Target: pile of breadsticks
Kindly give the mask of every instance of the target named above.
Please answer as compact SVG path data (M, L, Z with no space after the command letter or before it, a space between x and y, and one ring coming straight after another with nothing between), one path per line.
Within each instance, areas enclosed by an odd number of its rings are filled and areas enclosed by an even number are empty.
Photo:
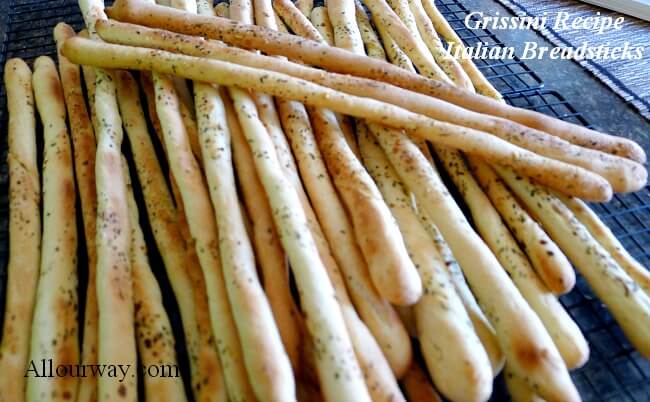
M575 286L574 266L615 318L629 340L643 356L650 357L650 273L632 258L584 201L608 201L614 192L634 192L646 186L645 151L633 142L508 105L488 81L462 51L450 52L443 42L463 49L463 44L431 0L331 0L315 8L312 0L234 0L213 7L212 0L119 0L105 11L101 0L79 0L87 29L77 34L62 22L54 29L59 65L43 55L30 68L18 58L8 61L4 71L9 113L10 254L6 309L0 352L0 402L45 401L333 401L440 401L484 401L491 397L493 378L502 371L515 401L580 401L568 372L585 364L590 351L585 337L557 298ZM25 374L33 362L50 359L56 367L119 365L133 367L128 376L66 374L45 378ZM182 322L182 339L175 339L156 276L164 269ZM189 377L148 375L137 366L177 367L176 344L181 342L188 355ZM77 248L84 246L88 256L84 311L78 311ZM151 267L147 250L157 249L165 267ZM43 165L38 167L36 140L43 135ZM76 208L81 208L82 233L77 233ZM446 186L453 185L463 200L454 199ZM457 202L466 205L472 216L465 217ZM36 116L44 129L37 133Z

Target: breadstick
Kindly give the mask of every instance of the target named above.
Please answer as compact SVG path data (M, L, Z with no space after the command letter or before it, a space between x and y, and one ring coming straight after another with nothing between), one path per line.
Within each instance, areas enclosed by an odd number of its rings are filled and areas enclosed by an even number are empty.
M598 297L608 308L630 341L643 356L650 357L650 298L605 249L580 222L566 205L549 192L541 187L533 185L529 180L519 177L514 173L502 168L496 168L497 172L500 176L557 243L578 270L582 274Z
M64 44L64 54L75 62L114 68L152 69L162 73L175 73L194 79L216 83L237 85L283 98L299 100L312 105L331 109L335 111L380 122L398 128L404 128L425 139L462 150L469 153L475 153L492 162L510 166L551 188L576 196L591 200L607 200L611 198L611 188L605 179L582 168L540 156L482 132L433 120L392 105L366 98L361 98L345 94L282 74L250 68L223 62L151 50L98 43L80 38L71 38Z
M588 358L589 350L587 343L579 328L571 318L555 296L540 280L527 258L501 219L497 211L474 178L464 159L457 151L439 147L435 150L471 212L474 223L483 239L490 248L530 306L537 314L544 325L569 369L573 369L582 366Z
M334 297L334 290L317 250L312 234L307 229L308 223L300 201L291 183L285 176L275 153L274 147L263 125L259 120L254 103L240 89L230 88L243 133L251 149L258 174L268 196L282 243L289 257L299 290L308 328L317 346L321 349L316 362L324 394L329 400L345 400L349 399L369 401L370 397L353 351L340 308Z
M224 1L219 3L214 7L215 15L224 18L229 18L229 3Z
M254 400L253 392L246 373L241 347L227 294L219 258L217 226L209 195L197 162L193 157L179 111L179 106L171 80L154 74L153 78L156 95L156 109L161 125L171 171L176 182L185 208L186 217L200 262L207 290L213 334L220 345L218 351L220 356L228 393L231 399L244 400Z
M418 364L414 362L402 380L403 387L407 396L409 401L428 402L442 402L442 400L429 381L424 371Z
M328 0L326 6L328 16L333 28L335 46L355 53L362 54L365 52L359 28L356 23L354 0Z
M222 93L229 129L231 133L233 156L237 174L238 182L242 190L245 205L253 225L253 237L256 256L261 268L265 286L265 290L275 318L286 351L289 357L295 372L300 373L299 359L300 339L300 313L292 298L289 281L287 260L275 227L270 206L254 168L254 161L237 120L236 113L230 100L226 100L226 94Z
M113 79L107 71L96 67L95 95L94 102L96 121L95 134L97 140L95 174L97 197L97 233L95 238L97 250L96 281L98 313L98 364L110 364L115 361L135 367L137 363L137 356L133 318L132 282L130 262L128 256L130 245L129 219L127 202L125 178L120 167L122 141L123 137L122 124L115 95L115 87ZM106 376L98 378L98 399L102 402L119 398L125 401L137 401L137 373L121 382L114 378ZM91 39L99 39L95 30L97 20L106 19L103 2L96 0L80 0L79 5ZM65 56L63 47L60 52Z
M465 400L482 401L488 398L492 390L492 374L489 359L473 329L469 318L460 299L454 290L444 266L444 262L437 252L431 239L419 221L409 202L409 198L405 191L399 178L381 149L366 128L358 132L360 145L365 165L377 183L398 224L403 235L410 254L421 276L425 292L414 308L417 331L423 354L434 383L443 395L452 400ZM371 124L370 130L376 128Z
M569 207L575 216L587 229L591 234L605 249L627 273L627 274L640 285L649 296L650 294L650 272L631 256L612 232L600 219L596 213L592 210L582 201L573 197L569 197L559 194L554 194L568 207Z
M136 308L134 317L138 347L141 363L146 366L157 365L159 370L163 371L163 375L159 376L144 375L145 401L157 401L182 402L187 400L182 379L178 372L178 363L176 357L175 342L170 323L162 302L162 295L158 284L149 264L144 236L140 227L138 209L133 194L133 190L129 179L128 167L124 158L122 164L123 173L127 180L127 187L132 239L130 254L131 264L133 271L133 297Z
M504 375L508 391L512 400L519 402L545 402L540 397L536 395L532 388L528 385L524 379L517 375L507 366L505 366Z
M98 319L96 283L96 245L95 241L96 233L97 205L95 175L95 162L96 148L95 137L92 124L88 114L81 86L81 78L78 66L71 63L60 53L61 46L66 39L75 36L74 30L65 23L58 23L54 30L54 36L58 51L59 70L70 126L73 148L75 171L81 206L88 265L88 271L84 317L83 340L81 351L81 358L82 364L97 364ZM97 399L97 379L93 374L79 378L78 401L83 402ZM94 71L88 67L87 88L89 96L94 96ZM94 108L94 99L90 106Z
M298 0L295 2L297 7L308 19L314 7L314 1L312 0Z
M273 8L287 26L296 34L313 40L322 41L323 39L319 32L309 23L308 18L296 6L291 0L273 0Z
M392 37L385 26L381 24L377 17L372 16L378 33L384 45L385 52L388 59L391 63L413 73L416 73L415 67L409 58ZM357 7L357 18L359 22L366 13L359 2L360 1L356 1ZM368 53L369 57L370 53Z
M310 17L311 22L319 32L325 42L331 46L335 45L334 44L334 39L333 28L325 7L319 6L312 9Z
M413 15L418 30L423 40L438 64L458 87L466 89L470 91L474 91L474 87L471 80L468 75L457 60L445 49L423 7L421 0L408 0L408 5Z
M418 217L423 226L427 231L444 262L455 289L461 299L476 332L490 360L492 371L494 376L498 375L501 371L504 365L505 359L498 342L494 328L485 315L478 304L466 281L461 269L449 246L438 229L424 211L417 207L417 200L415 201Z
M551 291L557 294L563 294L569 292L575 284L575 273L572 266L558 246L520 204L492 168L483 162L474 158L467 158L474 176L499 212L512 233L527 254L537 274Z
M365 47L365 51L369 57L384 60L387 58L382 44L370 22L370 20L365 10L359 1L355 0L355 15L357 24L359 28L363 43Z
M2 342L0 346L0 387L3 391L0 400L4 402L23 402L25 398L25 371L28 367L28 362L31 326L39 274L39 266L41 250L40 185L36 143L36 133L34 109L34 96L32 92L32 74L26 63L20 59L14 58L7 61L4 68L4 78L9 116L8 129L9 211L9 260L7 268L8 273Z
M438 227L451 248L490 322L494 325L501 348L510 364L520 373L524 373L529 383L537 389L541 395L550 400L580 400L575 387L572 383L561 357L542 323L522 297L487 246L470 226L457 205L416 145L403 135L396 135L394 131L385 129L377 138L399 175L418 200L418 204Z
M205 296L199 287L195 287L189 272L200 270L199 264L194 262L188 255L188 251L181 233L176 223L179 212L175 207L153 145L139 98L138 85L129 72L115 71L117 97L121 114L129 141L146 208L147 215L171 285L180 311L190 364L192 388L196 399L203 402L224 400L226 394L217 353L213 345L206 342L207 338L201 335L198 322L200 303L195 303L198 299ZM205 366L215 367L208 377L200 368ZM151 120L157 120L154 103L154 108ZM208 328L210 336L213 332Z
M108 11L111 16L125 22L139 23L149 26L153 26L187 34L192 34L225 41L230 44L262 50L268 54L277 54L318 66L331 71L361 76L389 82L404 88L416 91L454 103L478 112L504 117L563 138L580 145L626 157L642 163L645 161L645 153L639 145L630 140L605 134L546 116L540 113L513 107L498 101L402 70L398 67L378 60L374 60L339 49L330 47L311 41L257 27L238 24L216 17L195 16L165 7L157 6L145 3L141 0L118 0Z
M330 113L317 113L311 115L313 125L317 140L326 163L353 223L357 241L366 260L373 282L382 296L395 304L410 305L416 302L421 294L421 282L404 246L402 237L379 191L361 163L353 154L336 128L336 118Z
M39 400L43 394L53 401L76 400L78 378L70 374L46 378L39 377L37 366L43 360L51 359L53 366L79 364L79 354L77 312L77 284L76 259L77 243L75 201L75 189L72 153L66 125L66 113L63 94L55 64L48 56L41 56L35 60L32 82L36 104L43 126L44 155L43 160L43 221L42 254L40 262L40 271L33 314L30 351L30 360L25 374L27 387L26 400Z
M399 17L384 0L364 0L363 3L368 7L375 22L375 25L383 27L400 48L408 57L418 69L421 74L428 78L445 83L451 83L451 80L447 77L442 69L436 64L434 59L424 43L413 35Z
M328 73L291 63L281 62L269 57L253 55L240 49L229 48L195 38L178 35L138 27L138 35L133 35L135 27L126 24L112 23L106 27L104 23L99 26L100 32L111 40L132 45L141 45L167 48L174 51L179 47L193 55L213 57L254 67L269 69L312 81L345 92L359 96L370 97L400 106L417 113L441 120L491 133L505 140L546 156L583 167L599 174L608 179L616 191L630 191L642 188L647 179L647 173L643 166L631 161L586 148L580 147L546 133L500 118L482 115L430 97L404 90L394 86L380 84L374 81ZM110 26L119 25L119 30ZM147 38L141 38L145 33Z
M205 84L196 82L195 87L198 121L204 161L204 167L218 226L220 252L225 281L242 345L247 370L257 397L261 401L286 401L295 400L295 385L290 363L285 351L269 305L257 275L253 250L246 232L238 202L230 151L230 133L227 127L224 106L217 89Z

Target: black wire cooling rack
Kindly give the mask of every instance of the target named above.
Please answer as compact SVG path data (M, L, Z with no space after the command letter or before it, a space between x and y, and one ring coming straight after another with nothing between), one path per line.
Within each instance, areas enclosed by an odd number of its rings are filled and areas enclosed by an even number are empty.
M583 331L591 347L591 358L584 367L571 373L584 401L650 402L650 362L635 352L607 310L595 297L582 277L579 275L575 289L560 300ZM10 0L0 25L6 28L0 51L0 74L4 69L4 62L10 57L20 57L30 62L40 55L55 56L55 47L52 38L52 30L58 21L64 21L78 29L84 25L75 0ZM588 121L556 92L545 90L541 79L520 60L516 58L508 61L477 60L477 65L511 104L545 113L573 123L589 126ZM594 208L631 254L647 267L650 263L650 186L639 192L623 196L617 195L609 204L594 204ZM0 84L0 172L0 323L3 317L7 274L6 269L8 254L8 190L6 129L7 125L5 87ZM476 46L479 42L488 47L504 47L503 43L489 30L468 30L463 23L468 11L459 0L437 0L437 5L468 46ZM172 294L153 241L149 242L152 265L161 285L163 294ZM172 297L164 297L179 345L184 343L178 313ZM501 375L496 381L492 401L509 401ZM184 350L179 349L182 370L187 374ZM84 271L80 269L81 292L83 293Z

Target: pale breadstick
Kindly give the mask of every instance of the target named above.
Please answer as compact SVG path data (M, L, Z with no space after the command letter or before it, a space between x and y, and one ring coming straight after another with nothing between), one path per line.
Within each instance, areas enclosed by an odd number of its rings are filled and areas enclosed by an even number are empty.
M506 365L504 372L504 375L508 391L512 400L519 402L544 402L544 400L537 396L531 387L527 384L525 380L516 374Z
M436 33L444 38L447 43L451 45L451 50L471 80L474 87L479 94L502 101L503 99L501 95L484 76L471 59L466 54L467 50L462 41L451 26L437 8L434 3L434 0L419 0ZM409 0L413 3L418 1Z
M626 139L605 134L546 116L540 113L510 106L498 101L420 76L378 60L374 60L340 49L334 48L293 36L257 27L234 23L224 19L188 15L168 7L163 7L145 3L141 0L119 0L108 10L111 16L125 22L131 22L168 29L183 33L198 35L249 48L256 48L270 54L277 54L325 68L330 71L341 72L390 82L407 89L414 90L455 103L475 111L511 119L534 128L543 130L580 145L605 151L641 162L645 161L645 152L638 144Z
M196 121L195 109L193 96L188 85L187 80L179 77L173 77L174 87L181 102L183 112L188 114L193 121Z
M325 7L319 6L312 9L310 17L311 22L319 32L325 42L331 46L335 45L334 44L334 39L333 28Z
M203 402L225 400L226 396L225 387L217 353L212 344L206 342L213 332L207 324L209 336L202 336L199 330L199 314L197 310L203 306L206 311L202 315L207 316L207 302L197 303L198 299L205 299L204 287L195 286L190 272L197 271L201 275L198 262L189 257L187 248L181 232L176 224L179 212L175 207L153 145L139 98L138 85L129 72L118 71L114 73L116 80L117 96L121 114L129 141L146 208L148 218L180 311L190 365L192 387L196 400ZM158 130L159 126L155 112L155 103L152 102L153 109L150 118ZM212 367L210 375L205 374L203 367Z
M219 259L217 226L209 195L197 162L193 157L179 111L179 103L170 80L154 74L153 78L156 97L156 110L161 125L171 171L176 182L184 205L188 225L195 242L195 247L201 266L207 291L213 333L219 345L218 350L224 372L228 393L231 399L244 400L255 400L246 372L241 347L230 306Z
M358 134L364 162L376 182L399 225L409 251L422 279L424 290L423 296L414 307L417 331L425 361L434 382L441 393L451 400L483 401L487 399L492 391L492 373L489 359L472 327L471 322L449 278L442 259L438 253L428 233L420 223L410 204L410 200L398 176L380 147L367 129L362 129ZM374 130L376 126L370 125L369 130Z
M64 44L64 54L75 62L98 65L105 67L149 69L165 73L174 73L194 79L242 86L288 99L298 99L310 104L358 117L366 118L399 128L411 130L422 138L460 149L469 153L475 153L492 162L510 166L544 184L559 191L591 200L607 200L611 198L611 188L606 180L582 168L538 155L497 138L475 130L436 121L392 105L370 99L352 96L281 74L217 61L144 49L98 43L80 38L71 38Z
M378 17L373 15L373 20L384 47L386 55L389 61L399 67L412 73L416 73L415 67L407 55L399 46L387 30L386 26L382 24ZM357 20L362 21L367 14L365 10L358 0L356 1L357 9Z
M647 171L639 164L625 159L589 149L580 147L546 133L501 118L478 114L443 101L405 90L397 87L363 79L329 73L263 56L255 55L240 49L230 48L197 38L187 37L140 27L134 36L135 27L127 24L111 23L106 27L104 23L99 26L100 32L111 39L131 45L142 45L166 48L175 51L180 48L193 55L211 57L255 67L273 70L309 80L345 92L360 96L370 97L400 106L417 113L437 119L491 133L505 140L546 156L586 168L603 176L613 185L616 191L629 191L641 188L647 180Z
M83 329L83 339L81 351L81 360L83 364L97 364L98 320L96 282L96 244L97 198L95 179L95 160L96 148L95 137L92 124L88 114L81 86L81 78L78 66L71 63L60 53L60 48L65 40L75 35L74 30L65 23L58 23L54 30L54 35L58 51L59 70L70 126L74 157L75 171L81 206L88 265L88 270ZM97 379L93 374L79 378L78 401L83 402L97 399ZM94 72L92 68L88 68L86 83L89 96L94 96ZM94 98L90 106L94 108Z
M308 17L301 12L291 0L273 0L273 8L287 26L296 34L313 40L322 41L323 39L319 32L309 23ZM258 23L258 25L264 25L259 23Z
M123 134L122 125L115 94L115 86L109 72L95 68L95 91L94 104L96 121L95 132L97 143L95 164L95 174L97 197L97 233L95 238L97 250L96 281L98 313L98 353L97 364L110 364L115 361L135 367L137 363L137 356L133 318L132 282L130 262L128 256L130 245L129 219L125 180L120 165ZM99 376L97 392L99 402L120 398L125 401L134 401L138 400L137 389L137 373L120 383L115 377ZM80 0L79 4L90 38L94 40L99 39L95 30L96 21L106 19L103 2L96 0Z
M285 131L297 160L303 182L322 228L331 248L334 257L340 268L353 301L360 315L374 336L394 371L400 375L407 368L411 358L411 343L403 326L390 304L379 296L371 280L366 263L355 238L355 232L330 177L315 139L306 110L295 102L278 101L279 109ZM311 114L322 112L317 110L310 110Z
M253 237L256 256L261 268L267 295L286 351L289 357L295 372L300 373L299 359L300 339L300 325L301 317L290 292L287 260L275 227L273 220L272 212L262 186L255 172L253 157L243 136L237 117L230 100L225 100L226 94L223 94L229 130L231 131L233 155L237 174L238 182L242 190L245 205L253 225Z
M417 207L417 202L415 202L418 215L420 221L431 237L438 252L444 261L455 289L461 299L476 332L490 360L493 374L495 376L499 374L504 366L505 358L497 340L494 328L490 323L478 304L466 281L461 269L449 246L438 229L433 223L426 213Z
M252 245L247 235L238 199L232 162L230 132L227 124L224 103L217 88L201 82L194 82L201 145L204 158L204 167L217 222L219 237L219 248L228 295L242 345L244 359L253 390L259 401L279 402L295 400L295 383L289 359L283 348L282 341L269 304L257 274ZM269 2L268 8L256 7L256 19L268 19L274 22L272 9ZM212 8L202 5L200 11L212 14Z
M363 0L363 3L367 6L370 11L376 26L381 26L385 28L387 32L418 69L419 73L428 78L447 83L451 83L451 81L444 72L435 62L435 60L422 40L415 37L399 17L384 0Z
M612 232L600 219L596 213L592 210L582 201L573 197L567 197L560 194L556 194L568 208L569 207L578 220L588 229L591 234L605 249L627 273L627 274L640 285L649 296L650 294L650 272L631 256Z
M41 251L40 184L37 158L35 117L34 110L34 96L32 92L32 74L26 63L20 59L14 58L7 61L4 67L4 78L9 116L8 129L9 213L9 260L7 268L6 300L0 348L0 387L3 391L0 400L4 402L25 402L25 371L28 367L31 326L38 282Z
M550 290L557 294L564 294L571 290L575 283L575 272L564 254L536 221L532 219L528 213L520 204L491 167L476 158L467 158L472 169L474 176L499 212L515 237L522 246L539 276Z
M650 298L593 236L564 203L548 191L506 169L496 168L500 176L557 243L574 265L587 281L596 295L608 308L630 341L640 353L646 357L650 356Z
M286 25L274 11L274 17L276 26L278 31L284 33L289 33L289 31Z
M214 7L215 15L216 15L223 18L229 18L229 3L224 1L219 3Z
M540 280L528 259L506 227L497 211L474 178L464 159L457 151L437 147L436 152L461 195L470 209L474 224L483 239L490 248L530 306L537 313L569 369L580 367L588 360L589 348L585 339L577 325L571 318L555 296Z
M314 1L312 0L296 0L296 5L301 12L307 17L309 18L314 7Z
M312 235L308 229L308 223L300 201L291 183L285 176L275 153L274 147L265 128L259 120L254 103L244 92L235 88L230 89L243 133L251 149L258 174L268 196L283 245L290 259L300 294L303 309L306 313L307 326L315 342L321 350L316 363L325 396L332 400L343 400L352 399L366 401L370 399L348 335L340 308L334 297L334 291L326 270L321 260Z
M44 154L43 159L43 222L42 253L31 332L30 361L24 374L27 378L26 400L31 401L39 400L45 394L50 401L76 400L78 378L70 374L44 378L38 375L37 364L50 358L54 367L79 364L79 354L77 314L77 234L75 204L75 188L72 152L66 124L66 113L63 94L55 64L49 57L41 56L35 60L32 81L37 109L43 125Z
M333 28L334 40L336 47L360 54L365 53L360 31L356 23L355 13L354 0L327 0L326 7L329 19Z
M402 380L402 385L405 390L408 400L422 402L442 402L442 400L429 381L426 374L423 370L417 363L413 363Z
M398 135L393 131L384 129L377 139L402 179L418 200L418 204L428 215L440 230L457 258L484 311L496 330L499 343L508 361L518 373L524 373L529 383L537 389L541 395L549 399L566 401L579 400L579 396L569 376L563 361L542 323L522 297L487 246L471 227L455 202L416 145L403 135Z
M458 87L464 88L470 91L475 91L471 80L460 64L444 47L423 7L421 0L401 0L407 1L419 32L423 40L438 64Z
M128 168L125 158L122 162L123 175L127 178L127 187L131 229L131 245L130 256L133 273L133 299L136 306L134 318L140 360L144 366L156 366L163 372L161 376L144 375L144 383L145 401L182 402L187 400L182 379L178 371L178 363L176 357L175 342L170 323L162 302L162 295L158 284L149 264L147 253L147 249L139 220L138 208L133 195L133 191L129 178Z
M357 24L365 47L365 51L369 57L384 60L386 59L386 54L380 40L370 22L370 20L363 6L356 0L355 1L355 15Z
M379 191L363 166L350 150L337 128L336 118L331 114L318 113L311 116L314 129L318 143L331 175L355 227L355 235L368 265L373 282L380 294L394 304L409 305L415 303L421 295L421 283L405 248L402 237Z
M223 124L226 120L224 105L217 89L205 84L196 82L195 88L198 121L204 161L204 168L216 217L219 236L219 246L224 276L233 313L243 347L245 363L255 393L259 401L288 401L295 400L295 385L290 363L285 351L267 299L261 286L257 275L253 250L246 232L238 202L230 151L230 133L227 125Z

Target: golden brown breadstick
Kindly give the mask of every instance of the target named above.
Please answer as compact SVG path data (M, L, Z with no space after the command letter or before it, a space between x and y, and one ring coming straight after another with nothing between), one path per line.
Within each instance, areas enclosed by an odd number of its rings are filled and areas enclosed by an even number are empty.
M334 45L334 39L333 28L325 7L319 6L312 9L310 17L311 22L319 32L325 42L332 46Z
M158 375L144 375L145 401L182 402L187 400L182 379L179 373L178 363L176 357L175 342L170 323L162 302L162 295L158 284L149 264L147 253L147 249L139 220L138 208L134 198L126 160L122 159L123 174L127 179L127 193L130 217L132 243L130 253L131 264L133 272L133 294L134 304L139 307L135 310L134 320L136 327L136 334L140 359L143 365L150 367L154 366L161 371Z
M195 242L195 247L201 266L206 286L214 337L222 345L218 348L228 392L232 399L245 400L255 400L246 372L241 347L227 294L219 258L217 229L216 222L209 195L197 162L191 154L191 149L179 111L179 105L171 80L154 74L153 78L156 97L156 110L162 129L171 171L176 182L184 205L188 225Z
M468 158L473 174L500 214L514 236L522 246L531 262L536 272L550 290L557 294L564 294L571 290L575 283L575 273L572 266L558 246L520 204L507 187L490 166L475 158Z
M355 227L355 235L368 265L373 282L381 295L394 304L409 305L415 303L421 295L421 282L404 246L402 237L379 191L361 163L350 150L340 132L336 130L337 126L336 118L330 113L312 113L312 122L318 143L329 170Z
M133 319L132 283L130 262L128 256L130 245L129 220L125 179L120 166L122 141L123 137L122 124L115 95L115 87L113 79L106 70L96 68L95 95L94 102L96 121L95 133L97 141L95 174L97 197L97 232L96 237L97 257L96 274L97 302L99 315L98 328L98 364L110 364L115 361L135 367L137 363L137 355ZM137 372L132 377L120 382L115 378L104 376L98 379L98 399L104 401L119 398L125 401L137 401ZM79 5L91 39L98 40L95 28L97 20L106 19L103 2L96 0L80 0Z
M564 203L548 191L506 169L496 168L500 176L557 243L578 270L582 274L598 297L608 308L630 341L643 356L650 356L650 298L593 236Z
M474 178L461 154L447 148L437 147L436 152L461 195L470 209L474 223L479 233L490 248L530 306L538 315L559 351L569 369L580 367L588 360L589 348L585 339L577 325L571 318L555 296L543 283L536 274L531 264L502 220L497 211Z
M176 223L182 213L176 209L153 145L139 98L138 85L129 72L117 71L113 74L116 79L117 96L121 114L129 141L146 208L147 213L154 237L164 263L166 272L179 307L190 364L192 388L196 399L201 402L226 400L226 393L217 353L212 343L205 342L213 335L209 325L204 325L209 333L208 337L202 336L199 330L199 313L207 317L207 300L201 304L195 301L205 298L204 286L194 286L191 273L197 271L201 276L199 264L194 258L190 258L184 239ZM155 102L151 102L150 118L158 130L159 124L155 110ZM201 369L206 366L214 368L209 376ZM205 310L204 314L198 312L202 305Z
M28 367L29 348L32 319L36 298L41 252L40 184L37 158L35 117L34 112L34 96L32 90L32 74L26 63L20 59L14 58L7 61L4 68L4 78L9 116L8 129L9 211L9 260L7 268L6 300L0 348L0 387L3 391L0 400L4 402L23 402L25 398L25 371Z
M55 64L48 56L41 56L35 60L32 81L37 109L43 125L44 154L43 159L43 224L42 253L40 261L40 271L33 314L30 348L30 361L24 374L27 378L26 400L31 401L39 400L43 394L56 401L75 400L77 395L78 377L68 374L52 377L39 375L37 367L41 361L51 361L54 367L79 364L77 309L77 235L75 201L75 188L72 152L66 124L66 113L63 94Z
M441 402L442 400L429 381L424 371L418 364L414 362L402 380L402 384L405 390L406 395L410 401L427 402Z
M319 32L309 23L308 16L305 16L296 6L291 0L273 0L273 8L287 26L296 34L313 40L322 41L323 39ZM263 25L258 22L256 23L259 25Z
M467 400L478 401L487 399L492 392L492 373L489 359L472 327L471 322L449 278L442 259L436 250L433 242L412 208L409 197L395 171L381 148L369 132L375 129L373 124L367 129L358 130L360 147L365 165L377 183L399 226L410 254L422 279L424 290L423 295L414 308L418 338L430 374L439 391L451 400Z
M568 208L569 207L578 220L588 229L591 234L605 249L627 273L627 274L640 285L649 296L650 294L650 272L627 252L627 251L612 232L600 219L596 213L592 210L582 201L573 197L567 197L560 194L556 194Z
M95 158L96 150L95 137L92 124L88 114L81 86L81 78L78 66L71 63L60 53L60 48L65 40L75 35L74 30L65 23L58 23L54 30L54 35L58 51L59 70L70 126L73 148L75 171L81 206L88 265L88 277L84 315L83 341L81 351L81 360L83 364L97 364L98 318L96 284L96 246L95 241L96 233L97 205L95 177ZM97 379L93 374L79 378L78 401L83 402L97 399ZM94 95L94 72L92 68L88 68L87 86L89 97ZM94 107L94 100L90 107Z
M516 108L495 100L482 96L402 70L400 68L378 60L374 60L339 49L326 46L293 36L275 32L259 27L234 24L224 19L194 16L166 7L157 6L145 3L141 0L119 0L108 10L111 16L126 22L131 22L168 29L179 32L203 36L248 48L255 48L270 54L278 54L337 72L341 72L390 82L402 87L420 92L452 102L475 111L511 119L534 128L543 130L580 145L605 151L641 162L645 161L645 153L639 145L630 140L608 135L549 117L537 112Z
M255 166L274 213L274 219L279 231L283 245L289 257L300 294L303 309L306 313L307 326L318 347L323 349L316 362L323 391L326 397L335 400L353 399L366 401L370 399L348 335L340 308L334 297L334 290L320 257L313 237L310 231L303 208L294 187L286 177L275 153L274 146L258 116L255 105L243 91L230 87L230 91L243 133L254 157ZM337 359L331 359L326 356L337 356Z
M255 172L253 157L243 135L234 109L230 100L226 100L226 94L222 92L229 129L231 133L233 154L237 174L238 182L242 190L245 204L253 225L253 237L256 256L261 268L265 286L265 290L283 341L284 347L291 361L295 372L299 373L300 326L301 316L291 294L289 280L287 259L283 249L274 223L271 209L263 188Z
M579 400L579 396L568 374L561 357L542 323L522 297L487 246L471 227L455 202L418 147L404 135L398 135L393 131L385 129L377 138L399 175L418 200L418 204L428 215L440 230L452 249L483 309L496 330L500 346L510 364L520 373L525 373L528 382L536 388L543 397L553 400Z
M225 18L229 18L229 3L224 1L219 3L214 7L215 15Z
M66 56L76 62L115 68L127 68L150 69L164 73L174 73L194 79L216 83L238 85L276 96L303 101L310 104L358 117L362 117L395 127L408 129L425 139L480 155L489 161L510 166L551 188L576 196L591 200L607 200L611 198L611 188L606 180L582 168L538 155L497 138L475 130L436 121L395 106L370 99L345 94L282 74L216 61L152 50L99 43L80 38L71 38L64 44L64 52Z
M99 25L100 32L111 40L131 45L142 45L168 49L174 51L180 49L193 55L211 57L255 67L286 73L293 76L306 79L338 90L359 96L370 97L400 106L417 113L441 120L491 133L507 141L546 156L583 167L605 177L614 187L614 191L632 191L643 187L647 179L647 172L640 164L598 151L580 147L548 134L505 119L475 113L446 102L389 85L358 78L325 72L263 56L190 37L139 27L135 36L135 26L116 23Z

